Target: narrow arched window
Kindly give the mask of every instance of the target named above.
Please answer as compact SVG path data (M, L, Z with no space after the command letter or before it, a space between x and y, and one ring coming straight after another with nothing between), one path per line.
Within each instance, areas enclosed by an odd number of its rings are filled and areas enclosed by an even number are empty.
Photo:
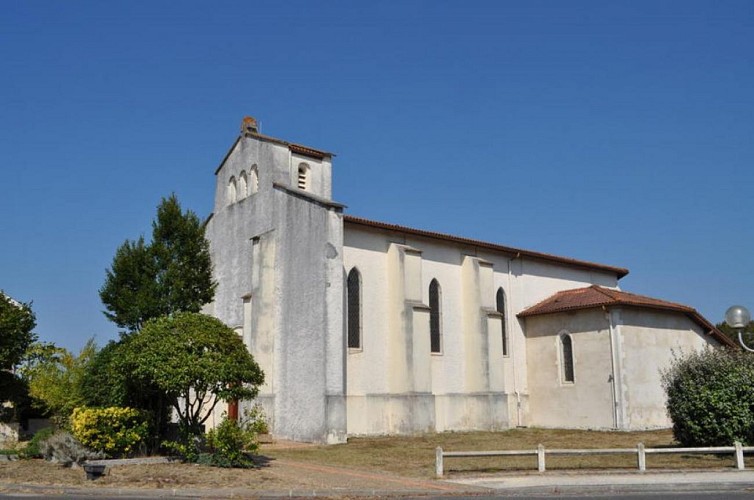
M248 186L247 179L247 175L245 171L242 171L239 176L238 183L238 199L243 199L248 195L247 186Z
M297 181L297 185L299 189L304 190L310 190L310 185L309 166L305 163L301 163L298 168Z
M572 338L569 334L564 333L560 335L562 370L563 382L573 383L575 381L574 372L574 362Z
M229 203L234 203L237 199L237 187L235 177L231 177L228 186L227 191L227 195Z
M253 165L249 173L249 194L255 194L258 190L258 186L259 182L258 177L258 169L256 165Z
M508 338L506 324L505 299L505 294L502 287L498 289L496 296L496 310L501 314L502 352L504 356L508 356Z
M442 316L441 305L441 289L437 280L433 279L430 284L429 289L430 324L430 333L431 353L441 353L442 349L441 316Z
M357 349L361 349L361 279L359 271L354 267L349 273L347 277L347 322L348 348Z

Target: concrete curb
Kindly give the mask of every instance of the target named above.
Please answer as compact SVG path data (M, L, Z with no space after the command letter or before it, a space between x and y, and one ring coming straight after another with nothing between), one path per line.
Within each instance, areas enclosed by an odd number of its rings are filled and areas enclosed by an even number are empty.
M73 495L81 497L94 496L107 496L123 498L147 497L154 498L202 498L225 499L251 498L332 497L413 497L430 495L434 497L443 496L452 496L460 494L477 495L485 491L479 488L471 488L467 491L461 490L450 493L444 493L433 490L419 489L413 490L349 489L301 489L279 490L259 490L240 488L206 489L154 489L91 487L92 488L47 486L22 484L0 484L0 496L4 494L33 494L50 496Z

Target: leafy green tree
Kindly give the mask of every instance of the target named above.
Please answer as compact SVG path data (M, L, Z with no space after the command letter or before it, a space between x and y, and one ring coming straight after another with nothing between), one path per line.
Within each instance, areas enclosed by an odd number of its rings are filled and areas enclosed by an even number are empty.
M153 383L167 395L186 432L196 434L200 432L200 427L208 418L219 401L241 400L255 398L264 379L263 373L237 334L230 328L215 318L203 314L186 312L151 320L138 332L131 335L128 340L129 360L133 367L133 375L139 379Z
M155 433L146 444L151 449L156 449L160 442L160 436L167 435L170 413L170 403L163 391L150 382L139 379L133 375L133 365L129 356L128 342L130 337L125 335L120 341L111 341L98 351L87 365L81 379L80 390L86 406L93 407L126 407L137 408L146 412L152 423L152 429Z
M140 237L137 241L126 241L117 249L110 269L106 271L106 282L99 291L101 300L108 310L104 312L107 318L119 326L131 330L138 330L146 319L160 316L161 304L157 299L158 291L156 263L150 247L144 243L144 238Z
M25 381L15 373L15 369L20 362L27 349L38 337L32 331L36 325L35 316L29 304L19 303L9 298L0 290L0 421L21 420L31 404L28 395L28 387ZM3 405L8 401L11 405Z
M138 382L127 376L129 370L125 365L125 359L123 355L123 341L110 341L101 349L97 351L85 368L81 381L81 391L86 407L142 407L133 403L131 398L136 397L141 393L137 390Z
M96 345L91 338L82 349L77 357L66 349L50 343L35 343L28 349L26 359L19 369L20 374L27 382L34 406L50 412L59 424L65 424L75 408L83 405L84 401L81 391L81 380L86 367L96 352Z
M738 350L709 349L678 357L662 375L662 383L667 395L667 409L673 424L674 437L684 446L730 446L737 440L748 445L754 444L754 355Z
M23 420L29 416L29 411L31 408L31 400L29 396L29 390L26 381L13 372L4 370L0 370L0 422L18 422ZM7 402L11 404L3 404Z
M32 331L36 325L36 318L29 305L16 302L0 291L0 370L13 370L20 362L26 350L38 338Z
M135 241L128 240L117 249L111 268L107 270L105 283L99 292L102 301L106 308L105 315L116 324L131 331L137 331L150 319L185 311L198 312L203 305L213 300L216 284L212 279L209 246L204 234L204 227L196 214L191 211L183 211L175 195L163 199L157 209L156 219L152 223L152 243L145 243L143 236Z

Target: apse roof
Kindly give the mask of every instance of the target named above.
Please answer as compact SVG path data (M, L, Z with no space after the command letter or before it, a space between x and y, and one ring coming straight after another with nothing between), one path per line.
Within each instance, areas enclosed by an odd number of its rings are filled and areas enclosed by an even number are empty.
M595 285L588 287L561 291L519 313L517 317L527 317L600 307L623 306L655 309L676 312L684 314L723 344L734 347L737 345L693 308L685 305Z

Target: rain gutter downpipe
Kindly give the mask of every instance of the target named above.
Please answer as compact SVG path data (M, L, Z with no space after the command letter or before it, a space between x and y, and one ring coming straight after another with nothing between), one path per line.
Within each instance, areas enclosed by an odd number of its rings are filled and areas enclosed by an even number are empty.
M505 306L506 310L504 319L506 331L508 335L509 353L511 359L513 375L513 390L516 397L516 403L517 427L522 427L521 402L520 392L517 387L516 354L514 351L513 332L511 328L512 321L510 311L512 310L511 303L513 294L511 287L511 281L512 263L514 259L519 259L521 255L519 251L514 258L508 260L508 274L507 278L508 292L507 300L505 302Z
M612 386L613 414L613 425L615 429L620 429L622 426L619 409L620 393L620 380L616 371L618 361L616 355L616 344L615 346L616 335L610 310L603 306L603 310L605 313L605 317L608 321L611 358L611 372L610 379Z

